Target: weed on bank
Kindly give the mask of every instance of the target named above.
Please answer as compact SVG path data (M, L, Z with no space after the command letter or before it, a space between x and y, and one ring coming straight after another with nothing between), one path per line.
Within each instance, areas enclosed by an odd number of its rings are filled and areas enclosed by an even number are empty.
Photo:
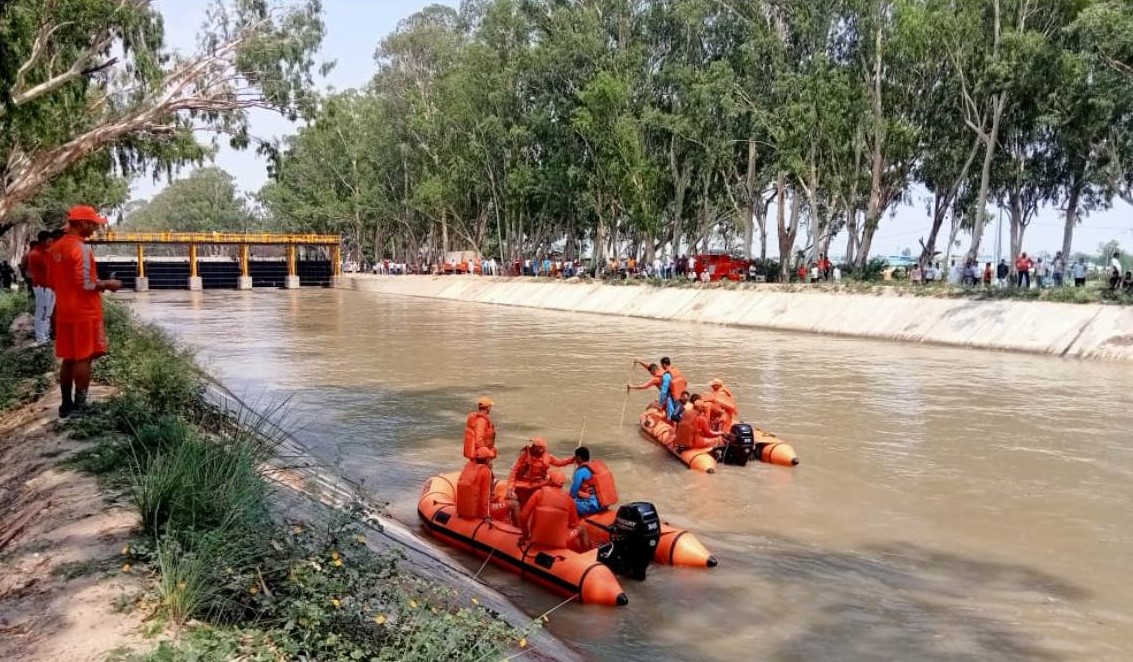
M262 473L279 445L263 419L226 416L205 402L205 381L189 354L158 329L135 322L124 307L109 304L105 313L112 354L96 363L95 380L115 386L115 395L66 425L72 435L92 442L72 463L99 476L105 486L138 510L139 538L123 551L122 572L153 574L153 594L137 602L177 634L145 657L124 653L118 659L175 660L495 660L526 647L525 635L467 599L399 569L397 554L369 549L357 516L320 510L301 521L288 521L271 507L271 488Z
M54 359L51 347L16 346L16 337L10 330L13 324L22 313L32 314L35 307L25 292L0 291L0 413L15 406L36 400L50 388Z

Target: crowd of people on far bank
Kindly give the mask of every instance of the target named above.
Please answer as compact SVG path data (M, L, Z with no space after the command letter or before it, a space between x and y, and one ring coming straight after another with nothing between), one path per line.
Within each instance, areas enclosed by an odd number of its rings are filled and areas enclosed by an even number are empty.
M1005 257L996 265L986 261L982 266L975 260L965 260L962 266L956 259L952 259L948 271L943 270L939 263L930 263L923 266L914 265L908 269L908 279L911 284L929 286L939 283L971 288L976 287L1003 289L1012 287L1025 289L1059 287L1067 286L1072 282L1075 287L1084 287L1092 268L1082 256L1077 261L1067 262L1060 251L1050 261L1040 257L1035 259L1023 251L1011 265ZM1133 270L1123 270L1119 252L1114 252L1105 273L1109 289L1113 291L1133 292Z
M492 466L499 454L495 424L491 415L494 404L490 398L481 397L465 422L463 454L467 462L456 484L456 508L458 516L477 520L506 519L521 530L520 546L530 543L586 550L590 547L585 528L580 526L580 518L595 514L610 506L607 496L616 493L612 474L603 462L592 457L588 447L579 445L570 457L557 457L549 451L547 441L540 437L532 438L519 452L511 468L502 494L493 490L494 476ZM687 380L667 356L656 363L634 362L650 372L650 379L641 385L626 384L626 390L658 388L659 398L649 406L661 410L676 427L675 444L681 449L712 448L725 438L737 411L734 398L721 379L712 380L709 392L690 394ZM570 482L559 469L574 465Z
M66 228L40 232L21 261L20 270L34 300L34 333L37 346L45 346L53 342L56 356L62 360L59 381L62 398L58 416L65 418L86 408L92 362L107 353L108 345L103 316L101 292L119 290L123 284L115 279L99 279L97 264L92 247L85 242L108 220L90 206L71 207L67 215Z

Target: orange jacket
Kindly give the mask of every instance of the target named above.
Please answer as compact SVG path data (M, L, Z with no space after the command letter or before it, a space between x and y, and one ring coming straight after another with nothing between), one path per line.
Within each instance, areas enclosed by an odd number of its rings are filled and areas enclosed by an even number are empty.
M97 289L98 272L92 248L80 237L74 234L67 234L54 242L48 252L49 261L48 272L56 297L56 321L67 323L96 321L102 319L103 315L101 296Z
M688 383L681 371L674 366L670 365L668 371L671 375L670 394L674 400L679 399L682 394L688 390Z
M573 458L557 458L545 450L543 456L536 459L529 451L530 447L525 447L521 452L512 468L507 481L508 490L513 490L517 480L526 480L535 482L545 480L549 467L564 467L574 463Z
M684 439L684 443L677 443L686 448L709 448L715 445L714 439L720 437L722 433L713 431L710 424L708 413L691 412L686 414L678 425L677 434L678 440ZM682 438L681 426L687 426Z
M476 449L483 447L489 448L493 459L498 455L495 446L495 440L496 434L494 425L489 416L478 411L474 411L467 416L464 438L464 456L470 460L475 459Z
M535 492L527 502L521 511L520 518L521 526L525 534L529 535L540 530L540 520L548 520L549 511L561 511L566 513L567 530L579 527L579 518L576 505L572 499L560 488L549 486L544 486ZM538 544L544 542L540 540L532 540ZM568 532L563 530L564 535Z
M695 447L696 443L697 429L696 421L697 417L696 412L686 411L677 425L674 438L674 444L679 447L688 448Z
M28 275L35 287L50 287L48 280L48 273L47 252L38 245L27 253L27 261L26 266Z
M491 494L492 471L488 465L470 461L461 472L456 488L456 507L458 517L473 519L483 519L489 516L489 505Z

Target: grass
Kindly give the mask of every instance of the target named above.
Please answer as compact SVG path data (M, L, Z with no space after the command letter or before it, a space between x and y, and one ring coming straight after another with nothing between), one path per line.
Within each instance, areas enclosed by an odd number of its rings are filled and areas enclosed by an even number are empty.
M53 353L50 348L16 348L9 330L13 322L21 313L33 313L33 307L26 293L8 291L0 292L0 411L37 399L50 388L54 363Z
M399 569L397 554L369 549L358 520L345 514L319 510L304 523L287 522L271 506L271 489L262 472L278 447L279 439L267 415L229 416L204 401L205 377L193 363L192 356L161 331L137 323L124 308L111 304L105 309L112 353L96 363L95 379L116 387L116 395L66 425L72 435L92 443L69 463L93 474L120 493L139 513L139 535L128 550L129 571L153 574L152 597L129 602L151 606L150 623L170 623L178 633L175 639L161 641L153 652L140 656L120 650L113 658L162 661L243 658L251 660L495 660L526 647L526 636L478 605L457 603L451 592ZM86 572L88 568L76 565L61 572Z

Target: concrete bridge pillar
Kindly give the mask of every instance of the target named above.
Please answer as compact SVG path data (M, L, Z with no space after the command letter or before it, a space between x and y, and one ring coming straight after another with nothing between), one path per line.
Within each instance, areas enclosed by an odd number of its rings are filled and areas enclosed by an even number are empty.
M286 278L285 285L285 289L298 289L300 286L300 280L297 271L297 264L296 247L293 243L287 246L287 258L288 274Z
M237 284L237 289L242 291L245 290L251 290L253 286L249 268L249 246L246 244L240 246L240 258L241 274L238 279Z
M135 283L135 292L144 292L149 290L148 278L146 275L144 253L144 247L141 243L136 246L137 261L137 265Z
M203 289L203 280L198 274L197 261L198 257L197 244L190 244L189 249L189 259L190 275L188 281L188 289L191 291L199 291Z

